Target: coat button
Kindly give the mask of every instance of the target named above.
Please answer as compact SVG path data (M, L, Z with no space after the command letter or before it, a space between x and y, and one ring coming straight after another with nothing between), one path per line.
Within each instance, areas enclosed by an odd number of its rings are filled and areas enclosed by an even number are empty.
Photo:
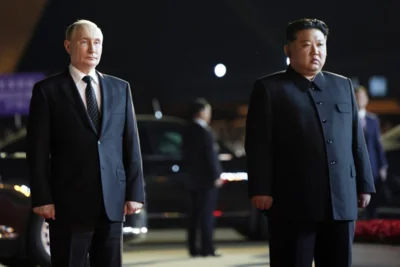
M327 140L328 145L329 144L332 144L334 142L331 140Z
M318 105L322 105L324 103L322 101L318 101L317 103Z
M325 119L323 119L322 122L325 123L328 121Z
M331 161L330 164L331 165L333 165L337 163L335 161Z

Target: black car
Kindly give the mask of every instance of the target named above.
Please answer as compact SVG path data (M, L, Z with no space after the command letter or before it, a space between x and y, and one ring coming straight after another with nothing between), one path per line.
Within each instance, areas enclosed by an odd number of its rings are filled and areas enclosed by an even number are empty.
M146 233L148 227L180 227L184 226L186 209L185 181L189 178L182 167L181 145L183 132L187 122L178 118L165 116L159 119L151 115L138 115L137 120L142 152L146 191L146 207L139 213L128 217L124 225L124 237L127 242L142 240ZM7 139L0 141L0 259L21 258L27 258L39 263L43 266L48 266L50 259L48 226L43 220L32 213L30 205L30 192L27 179L27 166L25 160L25 129L21 129L19 132L9 135ZM217 218L218 226L234 228L242 234L251 238L261 238L266 236L267 232L265 218L252 208L247 196L247 176L244 157L238 157L220 142L220 158L225 172L221 175L226 182L220 191L218 204L214 214Z

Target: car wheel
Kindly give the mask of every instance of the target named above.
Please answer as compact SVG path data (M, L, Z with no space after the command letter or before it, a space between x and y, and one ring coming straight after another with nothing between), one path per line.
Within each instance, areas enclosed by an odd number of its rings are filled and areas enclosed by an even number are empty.
M238 228L236 228L237 232L246 237L250 240L256 241L257 240L268 240L269 238L268 225L268 220L266 216L262 214L259 210L253 207L252 208L252 209L249 217L246 224Z
M47 222L42 218L36 215L32 215L29 227L28 244L28 250L30 259L34 262L42 267L51 267L50 244L49 226Z

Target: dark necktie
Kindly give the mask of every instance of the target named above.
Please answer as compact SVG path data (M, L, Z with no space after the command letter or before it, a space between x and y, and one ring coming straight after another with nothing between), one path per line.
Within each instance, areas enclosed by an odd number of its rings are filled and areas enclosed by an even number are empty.
M87 84L85 93L86 97L87 111L89 116L97 131L98 133L100 130L100 114L96 98L93 87L92 88L91 80L90 76L84 76L82 80Z

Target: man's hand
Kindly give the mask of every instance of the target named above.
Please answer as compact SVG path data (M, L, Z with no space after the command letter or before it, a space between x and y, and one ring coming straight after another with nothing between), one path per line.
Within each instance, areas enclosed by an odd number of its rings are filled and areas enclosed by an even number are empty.
M33 208L33 212L38 215L46 219L51 219L55 220L55 209L54 204L50 204L48 205L47 205L36 207Z
M358 206L359 208L363 208L367 207L371 199L371 195L370 194L360 193L362 194L358 194Z
M381 168L380 171L380 177L383 182L387 179L387 168L385 167L383 168Z
M267 210L271 207L273 200L274 199L270 196L255 196L251 198L252 204L257 208L261 210Z
M214 184L216 188L220 188L224 183L224 180L220 178L219 178L215 180Z
M130 201L126 201L125 204L124 211L124 215L129 215L133 214L139 210L143 207L143 204L138 202Z

